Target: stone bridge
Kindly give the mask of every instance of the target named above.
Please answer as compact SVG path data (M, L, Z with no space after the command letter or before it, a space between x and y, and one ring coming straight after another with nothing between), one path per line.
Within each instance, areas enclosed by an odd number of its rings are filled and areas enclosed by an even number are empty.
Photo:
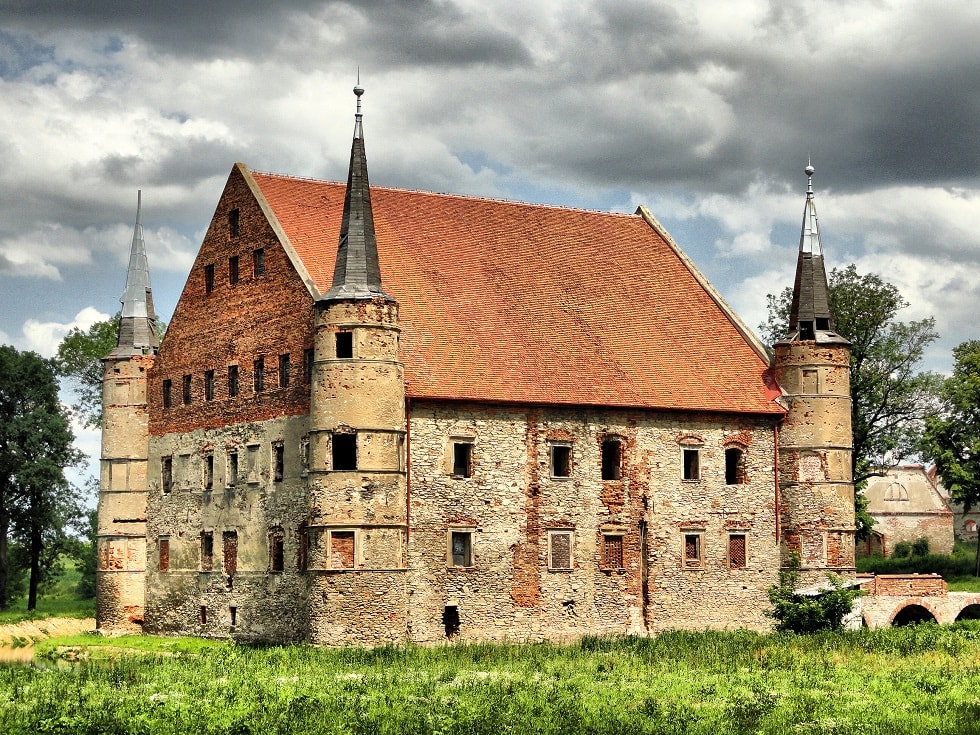
M938 574L913 574L908 575L858 575L858 580L866 595L857 600L863 624L870 628L876 628L930 621L944 624L966 619L980 619L980 593L968 592L949 592L947 584Z

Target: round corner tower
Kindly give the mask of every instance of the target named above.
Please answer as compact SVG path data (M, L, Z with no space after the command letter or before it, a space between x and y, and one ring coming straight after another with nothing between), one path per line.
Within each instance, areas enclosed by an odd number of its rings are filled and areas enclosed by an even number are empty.
M147 377L159 346L138 200L137 215L116 346L104 360L102 399L103 414L98 522L96 589L97 605L97 629L109 632L142 632L145 596L147 476L148 445Z
M354 87L358 100L355 130L333 287L316 302L313 374L310 415L309 514L307 572L310 576L310 623L313 643L374 645L407 637L407 588L406 584L407 502L405 380L399 353L398 303L382 288L361 123L360 100L363 88Z
M812 187L813 166L807 166L808 186L788 334L774 345L774 367L776 379L783 391L787 413L780 427L778 457L782 567L788 568L798 563L802 584L825 582L825 572L850 573L854 571L855 536L850 379L850 342L835 332Z

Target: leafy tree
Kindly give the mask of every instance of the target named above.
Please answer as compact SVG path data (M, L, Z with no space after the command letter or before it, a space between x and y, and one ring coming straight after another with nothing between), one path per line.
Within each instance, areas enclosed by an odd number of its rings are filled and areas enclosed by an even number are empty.
M74 327L64 338L59 346L55 360L59 374L63 377L67 378L76 395L77 403L76 412L88 428L100 428L102 421L102 391L103 369L102 360L116 347L120 316L118 312L113 318L93 324L86 332Z
M942 404L939 412L926 418L921 445L923 452L935 462L937 470L952 498L962 504L967 512L980 501L980 339L961 343L953 350L954 360L953 373L943 382L941 390ZM976 576L980 576L980 538L978 538L976 569Z
M798 580L799 558L795 557L789 570L780 572L780 584L771 586L768 591L768 596L774 607L765 614L774 619L775 630L800 634L842 629L846 617L851 613L855 600L865 593L857 587L844 587L844 579L828 572L829 587L825 590L814 594L802 594L797 591Z
M28 609L35 610L38 587L42 580L45 564L56 550L65 529L78 513L78 503L64 475L64 468L81 461L81 455L73 446L73 437L67 416L58 399L58 383L54 364L33 352L20 352L9 346L0 346L0 609L5 609L9 601L9 584L11 577L10 545L12 541L26 549L29 568Z
M897 319L898 312L909 305L895 286L873 273L860 275L853 264L843 269L832 269L828 279L831 304L838 333L852 343L850 358L853 445L852 468L856 489L857 523L860 536L866 537L872 522L866 511L866 500L861 491L868 477L880 473L882 468L916 452L924 417L934 410L940 377L917 369L927 347L938 338L933 317L905 323ZM784 337L789 323L792 289L787 287L780 295L768 295L768 321L759 328L770 344Z

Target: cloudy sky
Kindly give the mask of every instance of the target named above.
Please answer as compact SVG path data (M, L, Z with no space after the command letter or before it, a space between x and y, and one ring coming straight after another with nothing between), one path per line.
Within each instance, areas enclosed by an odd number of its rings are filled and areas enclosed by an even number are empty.
M673 0L361 0L357 1L173 0L165 4L123 0L3 0L0 4L0 342L50 355L71 325L85 326L118 310L139 188L156 307L167 321L233 162L261 170L334 180L346 178L354 103L351 89L360 68L371 179L374 184L620 211L646 204L751 326L764 319L766 295L792 282L806 183L803 167L812 158L826 261L878 273L899 287L910 303L902 318L936 317L941 339L928 355L927 368L948 370L952 345L980 336L975 313L980 293L980 5L973 0Z

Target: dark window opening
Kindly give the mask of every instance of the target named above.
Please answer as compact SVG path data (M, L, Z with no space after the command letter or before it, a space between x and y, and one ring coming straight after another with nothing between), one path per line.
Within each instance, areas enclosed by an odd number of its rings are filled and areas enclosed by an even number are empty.
M284 532L280 529L276 529L270 535L270 567L271 571L280 572L284 571Z
M699 449L690 449L686 448L682 450L683 454L683 474L682 476L684 480L700 480L700 474L699 457L700 453Z
M265 270L264 253L264 249L259 248L253 251L252 255L253 265L253 276L258 277L264 275Z
M443 613L442 620L445 631L447 637L452 637L459 634L460 628L460 618L457 606L446 606Z
M205 400L210 401L214 400L215 388L215 375L214 370L209 370L205 372L205 379L204 383L205 391Z
M308 530L304 524L300 526L297 532L298 549L297 550L297 568L301 571L306 571L308 564L309 540Z
M624 567L623 558L623 535L603 534L603 567L613 569L619 569Z
M473 444L469 442L454 442L453 447L453 464L452 475L462 477L471 477L473 474Z
M746 555L746 534L733 534L729 536L729 569L741 569L746 567L747 560Z
M184 405L189 405L192 400L192 375L183 375L182 392L182 398Z
M353 334L350 332L339 332L335 334L336 358L353 358Z
M744 452L739 448L729 448L725 450L726 474L726 484L745 484Z
M204 456L204 483L205 489L209 490L213 488L214 460L213 453L209 452Z
M701 566L701 536L698 534L685 534L684 538L685 542L685 553L684 558L685 566Z
M238 536L237 531L226 531L222 533L224 573L229 576L234 575L237 571L238 541Z
M230 625L234 628L237 624L237 607L233 606L229 606L230 618Z
M240 237L240 211L237 207L229 211L228 216L229 233L230 237Z
M200 610L199 614L200 624L205 626L207 623L207 606L200 606Z
M572 475L571 452L572 447L563 445L552 445L552 467L551 469L553 477L569 477Z
M236 486L239 472L238 453L237 451L230 451L227 455L227 472L226 485L232 487Z
M158 539L158 571L165 572L169 571L169 561L170 553L169 538L163 537Z
M356 434L334 434L332 437L332 468L336 471L351 471L357 469L357 439Z
M332 531L330 540L331 546L331 568L338 569L347 569L354 568L355 564L355 531Z
M210 264L204 267L204 273L206 294L212 293L214 289L215 278L214 265Z
M256 393L264 391L264 358L258 358L253 363L253 388Z
M814 340L815 338L814 325L812 321L799 321L799 336L801 340Z
M304 380L308 385L312 380L314 361L314 349L306 349L304 352Z
M169 379L164 379L162 388L163 396L163 404L164 408L168 409L172 407L172 381Z
M212 571L213 567L213 532L209 531L202 531L201 536L201 571Z
M239 256L236 255L229 258L229 283L233 285L237 284L239 280Z
M830 323L828 318L824 317L818 317L816 320L816 329L822 331L830 331Z
M236 397L239 391L239 370L237 365L228 365L228 393L229 397Z
M173 483L173 477L172 456L166 456L161 458L161 474L162 490L165 494L171 492Z
M601 476L602 480L617 480L621 479L622 454L622 442L617 439L607 439L602 442L601 449Z
M572 565L571 544L572 534L569 530L568 532L553 532L549 535L550 545L549 553L550 555L549 567L553 569L571 569Z
M287 353L279 356L278 372L279 374L279 388L285 388L289 386L290 370L290 355Z
M472 533L467 531L465 532L451 532L451 548L452 566L457 567L468 567L472 566Z
M281 482L284 476L284 445L281 443L273 444L273 457L274 481Z

